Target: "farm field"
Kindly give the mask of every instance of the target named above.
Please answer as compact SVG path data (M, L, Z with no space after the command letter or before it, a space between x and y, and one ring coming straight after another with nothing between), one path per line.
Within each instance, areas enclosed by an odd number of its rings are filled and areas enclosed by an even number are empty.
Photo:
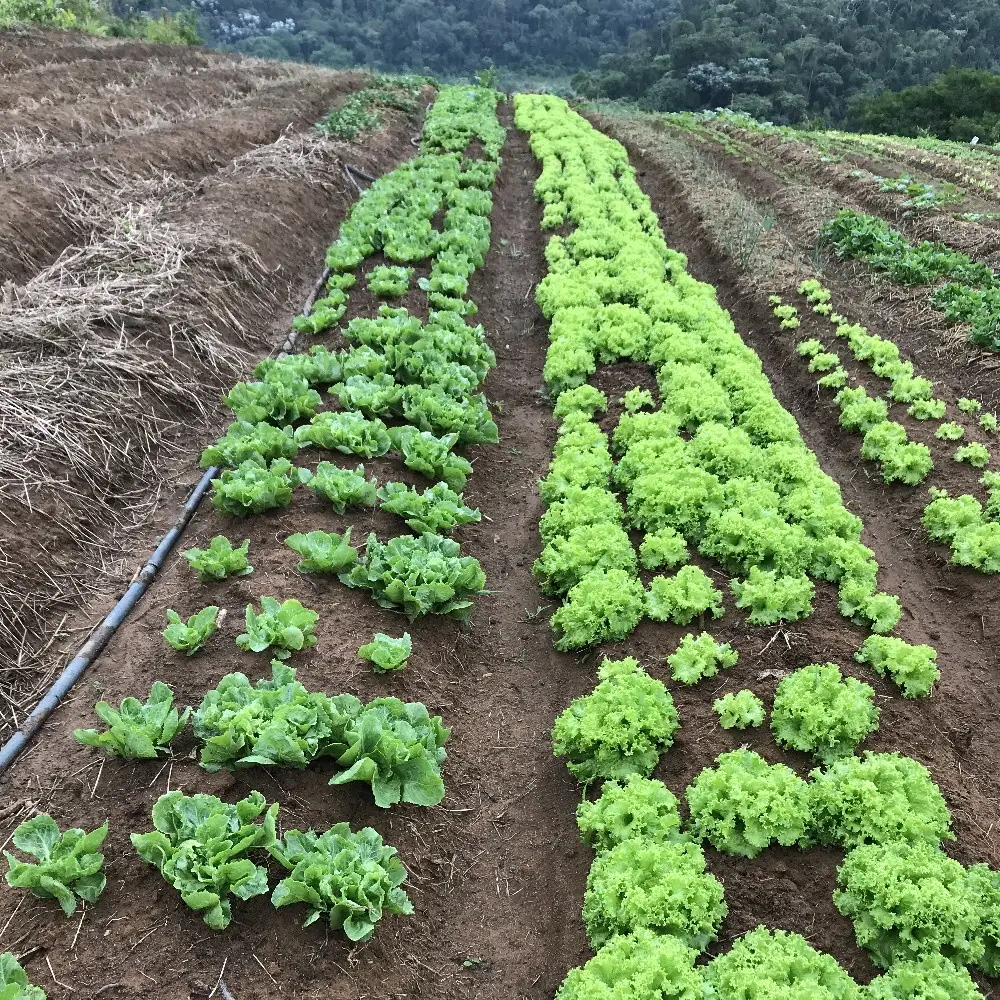
M990 152L841 134L780 133L711 116L646 116L537 96L405 82L67 35L0 36L0 740L19 725L169 527L206 466L225 467L150 591L0 784L0 841L38 814L90 832L107 821L105 889L66 919L55 902L0 883L0 948L50 997L552 998L574 969L615 933L638 929L637 963L654 962L650 930L667 934L676 997L700 998L703 973L721 1000L743 995L725 978L742 936L761 926L804 936L827 980L789 997L888 997L859 991L893 963L939 952L969 969L984 998L1000 970L1000 893L980 866L1000 867L993 823L999 799L996 429L998 355L988 341L998 265ZM142 841L160 796L195 793L277 806L277 832L372 827L406 869L370 940L350 919L302 927L302 905L275 908L289 838L252 852L261 886L189 902L153 865ZM847 902L833 894L860 853L904 841L935 872L948 870L950 908L927 903L930 944L882 934L859 943ZM93 706L146 698L159 680L195 722L144 760L96 753L73 736L100 725ZM293 690L288 667L315 713L238 749L236 724L205 721L227 682ZM917 762L856 805L841 788L856 753L900 754ZM658 815L576 811L615 779L653 777ZM252 572L199 581L183 552L248 539ZM372 88L395 86L376 116L351 139L319 133L313 126ZM296 599L313 611L255 651L253 613ZM358 650L382 633L413 645L402 670L375 671ZM721 727L716 699L752 690L767 722ZM406 702L417 736L399 760L382 746L410 730L377 714ZM405 513L415 494L441 481L462 497L438 510ZM186 621L213 607L215 627L163 641L170 610ZM621 995L572 973L559 1000ZM920 190L884 191L876 179L907 175ZM956 997L976 997L971 980L948 965ZM55 98L30 98L30 81L48 78ZM920 241L942 241L930 268Z

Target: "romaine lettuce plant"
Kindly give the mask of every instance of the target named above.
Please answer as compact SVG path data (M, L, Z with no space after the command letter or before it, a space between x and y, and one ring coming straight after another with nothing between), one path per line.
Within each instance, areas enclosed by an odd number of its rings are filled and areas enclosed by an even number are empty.
M189 657L202 648L217 629L218 614L220 610L218 606L207 606L189 617L185 623L175 610L170 609L166 611L168 625L162 634L165 641L175 650L185 652Z
M211 540L207 549L192 548L184 552L184 557L202 582L223 580L231 576L241 576L251 574L254 568L248 563L249 539L245 539L240 546L234 547L226 536L218 535Z
M716 676L721 668L725 669L733 667L738 661L739 655L729 644L719 643L708 633L701 633L697 637L689 633L682 638L675 652L667 657L673 679L683 684L694 685L704 678Z
M322 834L292 830L269 848L270 852L290 873L276 885L271 900L276 908L299 903L307 904L308 909L303 928L324 917L332 930L342 930L351 942L364 942L371 938L377 923L386 913L410 915L414 909L405 891L400 887L408 876L394 848L386 846L377 832L369 827L353 833L347 823L339 823Z
M192 710L188 707L181 715L173 705L173 691L165 684L157 680L152 685L148 701L144 704L134 697L125 698L117 712L105 701L97 702L94 711L107 726L107 730L75 729L73 735L78 742L101 750L108 755L131 759L152 759L168 752L171 742L186 726Z
M236 468L246 461L251 460L262 466L277 458L294 459L299 451L290 426L278 427L262 421L255 424L242 420L230 424L224 436L214 445L208 447L201 454L200 467L207 469L213 466Z
M225 804L215 796L204 794L188 796L178 790L161 795L152 811L154 832L131 835L132 844L142 859L159 870L165 879L179 892L184 903L203 916L204 921L212 930L224 930L231 921L231 895L244 900L267 893L269 888L267 869L254 863L248 855L251 850L267 851L274 843L278 804L267 807L265 796L255 791L235 805ZM262 823L253 822L263 815Z
M224 469L219 478L212 480L213 489L212 504L220 512L234 516L247 516L285 507L291 502L294 487L303 481L307 470L295 468L287 459L275 459L266 467L252 460L245 461L235 469Z
M298 427L295 432L295 442L302 447L310 445L368 459L385 455L392 444L385 424L379 419L368 419L358 412L334 412L326 411L315 416L308 425Z
M620 661L604 660L598 672L600 682L590 694L576 699L556 720L552 733L555 755L567 758L567 768L580 782L587 784L599 778L623 779L631 774L650 775L664 752L672 745L680 721L672 699L662 682L649 676L632 657Z
M361 646L358 651L360 657L372 663L376 672L388 672L404 669L412 652L412 642L409 633L404 632L403 637L395 638L380 632L376 632L372 641Z
M0 953L0 1000L47 1000L47 995L41 988L30 984L26 973L15 957L11 952Z
M272 597L265 596L260 598L261 612L256 614L251 603L246 607L246 632L236 638L238 648L257 653L271 650L273 655L279 659L287 659L295 651L314 646L317 641L313 630L319 618L318 613L306 608L296 599L290 599L280 602Z
M106 878L103 873L104 855L98 852L108 833L108 822L89 833L75 828L63 832L48 814L40 814L17 826L11 838L15 847L37 860L30 862L21 861L8 851L3 851L10 867L5 879L12 887L29 889L34 896L41 899L56 899L67 917L75 912L78 898L94 903L105 888Z
M750 690L743 690L734 693L730 692L713 702L713 708L719 717L719 725L725 729L741 729L754 728L763 724L765 717L765 707L763 701Z
M330 462L319 462L316 473L304 478L305 485L327 499L338 514L344 514L347 507L374 507L376 502L376 492L377 484L374 478L366 480L364 474L364 466L359 464L355 470L342 469Z
M410 529L418 533L446 534L463 524L481 521L480 511L467 506L462 495L442 482L421 491L398 482L388 482L376 492L382 508L402 518Z
M388 433L393 446L401 455L405 466L426 475L432 482L444 481L451 489L459 492L464 488L473 466L467 460L451 451L460 439L457 433L451 433L438 437L428 431L421 431L414 427L404 426L394 428Z
M413 269L401 266L377 266L370 271L368 278L368 289L373 295L389 298L398 297L406 294Z
M297 565L297 569L304 573L318 573L339 574L353 567L358 562L358 553L350 544L352 528L348 527L342 536L336 533L315 530L307 533L296 533L286 538L285 544L303 558Z
M311 418L323 402L317 390L311 388L305 379L286 369L273 369L262 381L237 383L224 398L224 402L233 410L239 420L251 423L268 422L280 427Z
M687 839L682 833L677 799L662 782L633 773L621 781L607 781L603 783L600 795L594 802L583 800L577 808L577 824L584 842L592 845L597 852L606 851L626 840L637 839L660 842L675 841L679 842Z

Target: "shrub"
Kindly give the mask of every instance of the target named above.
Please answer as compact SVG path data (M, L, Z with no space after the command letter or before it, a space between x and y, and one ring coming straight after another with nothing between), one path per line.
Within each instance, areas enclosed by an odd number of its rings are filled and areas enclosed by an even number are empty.
M584 800L577 808L577 824L583 840L599 852L607 850L626 840L639 838L659 842L683 840L677 799L663 783L637 774L630 774L622 782L608 781L604 783L600 797L593 802Z

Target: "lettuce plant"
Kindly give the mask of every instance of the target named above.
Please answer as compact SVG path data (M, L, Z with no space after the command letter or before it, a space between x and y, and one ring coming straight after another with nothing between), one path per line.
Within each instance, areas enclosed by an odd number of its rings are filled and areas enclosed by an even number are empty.
M865 752L861 758L847 757L811 774L810 794L812 815L812 838L821 843L837 844L850 849L866 843L885 843L894 842L939 844L943 839L954 840L948 808L943 795L926 768L916 760L893 753L888 754Z
M664 843L643 839L628 839L597 855L589 873L583 907L583 919L590 942L596 949L605 944L615 935L629 933L644 928L662 935L671 935L699 953L715 938L728 911L722 884L707 871L703 850L694 843Z
M631 774L650 775L664 752L672 745L680 721L672 699L662 682L649 676L632 657L620 661L604 660L598 672L600 681L592 692L575 700L555 721L552 733L555 755L567 758L567 767L577 779L586 785L598 778L622 779Z
M714 701L713 708L719 717L719 725L725 729L741 729L754 728L763 724L765 717L765 707L761 699L749 689L733 693L729 693Z
M368 289L374 295L387 298L399 297L406 294L413 269L401 266L377 266L370 271L368 278Z
M921 697L929 694L933 686L940 677L940 671L936 665L937 651L926 645L911 645L895 637L876 635L870 635L855 655L856 661L869 664L881 677L888 674L901 690L905 698Z
M634 577L637 568L635 552L627 533L618 525L611 523L576 526L566 535L555 538L544 547L531 570L545 594L564 594L573 588L591 571L620 570Z
M253 423L240 420L229 425L225 434L216 444L203 450L199 464L205 469L215 466L236 468L246 461L251 460L262 466L277 458L293 459L299 454L291 426L278 427L266 422Z
M131 834L132 844L142 859L159 870L165 879L179 892L184 903L203 916L204 921L212 930L224 930L231 921L231 895L244 900L267 893L269 888L267 869L254 863L247 855L254 849L266 851L274 844L278 804L268 807L262 794L255 791L235 805L226 804L215 796L204 794L188 796L180 791L172 791L161 796L152 809L153 833ZM253 822L263 815L262 823Z
M454 491L445 483L439 483L420 491L398 482L389 482L376 492L382 508L402 518L409 528L416 533L446 534L463 524L481 521L480 511L466 506L462 494Z
M244 650L259 653L269 649L277 659L287 659L295 651L314 646L317 640L312 631L319 618L318 613L306 608L296 599L290 599L280 602L272 597L265 596L260 598L261 608L260 614L254 611L252 604L248 604L246 610L246 632L237 637L236 642L238 647Z
M733 667L738 661L739 655L729 644L719 643L708 633L701 633L697 637L689 633L682 638L676 650L666 658L671 668L671 675L674 680L687 685L694 685L704 678L716 676L721 668L725 669Z
M585 575L569 592L563 604L551 617L551 626L557 637L555 647L561 651L571 651L607 641L619 641L627 637L635 628L644 615L646 604L646 595L641 583L634 575L619 569L603 570L595 569Z
M990 453L986 446L977 442L973 442L957 449L954 455L954 460L958 462L963 462L971 465L977 468L983 468L990 462Z
M429 431L421 431L414 427L406 426L393 428L389 434L392 446L401 454L404 466L426 475L432 482L442 481L458 493L464 488L473 466L467 460L451 451L460 439L458 433L451 433L438 437Z
M30 862L21 861L8 851L4 851L9 868L5 881L12 887L29 889L34 896L41 899L56 899L67 917L76 912L77 898L94 903L106 887L106 878L103 873L104 855L97 852L108 834L108 823L88 833L76 827L63 832L49 814L40 814L17 826L11 838L15 848L37 860Z
M874 691L870 686L850 677L844 678L836 664L812 664L794 671L778 684L771 715L771 726L777 745L811 754L825 764L853 754L857 745L878 727L879 710L874 701Z
M296 428L294 441L301 446L310 445L368 459L385 455L392 444L385 424L379 419L369 419L356 412L332 412L328 411L316 415L309 424Z
M983 995L966 969L955 964L939 954L927 954L914 961L901 961L894 964L889 971L871 981L865 991L865 1000L959 1000L983 1000Z
M162 633L164 640L175 650L185 652L189 657L201 649L217 629L218 614L220 610L218 606L207 606L189 617L185 623L175 610L169 609L165 612L169 624Z
M395 638L380 632L376 632L372 641L361 646L358 651L360 657L372 663L376 672L388 672L404 669L412 652L412 642L409 633L404 632L403 637Z
M307 470L295 468L287 459L275 459L266 467L252 460L245 461L235 469L224 469L219 478L212 480L213 489L212 504L220 512L233 516L247 516L285 507L291 502L294 487L304 481L304 474Z
M816 951L798 934L758 927L738 939L729 951L713 959L704 969L704 981L708 996L722 1000L811 1000L861 1000L862 990L832 956Z
M75 729L73 735L78 742L102 750L108 755L131 759L153 759L168 751L172 740L186 727L191 711L188 707L181 715L173 705L173 691L165 684L157 680L152 685L148 701L144 704L134 697L125 698L117 712L105 701L96 703L94 711L108 727L104 730Z
M400 802L429 806L437 805L444 798L445 790L439 767L446 757L444 745L451 733L438 716L431 717L423 703L404 703L394 697L373 700L348 722L344 735L347 749L336 761L343 770L330 779L331 786L357 781L370 783L376 806L387 808Z
M214 690L207 692L192 720L195 737L202 743L200 761L202 767L209 772L260 765L304 768L314 760L325 757L339 757L347 748L345 733L349 722L360 714L363 705L356 697L346 694L333 697L309 691L296 680L295 670L278 660L272 660L270 678L261 678L253 685L242 672L225 675Z
M368 537L364 557L350 570L340 574L340 578L348 587L368 589L381 607L401 608L411 622L426 614L439 614L467 621L473 607L472 597L485 592L486 576L476 558L462 555L459 543L439 535L399 536L383 545L372 532Z
M184 552L184 557L202 582L223 580L231 576L243 576L253 572L253 567L248 563L249 539L245 539L239 547L234 547L226 536L219 535L212 538L207 549L192 548Z
M583 800L577 808L577 823L582 839L593 846L597 852L606 851L626 840L637 839L660 842L687 840L682 833L677 799L662 782L633 773L620 781L606 781L602 786L601 794L594 802Z
M273 369L262 381L237 383L224 398L224 402L233 410L239 420L251 423L268 422L280 427L311 418L322 404L322 399L317 391L309 386L305 379L286 369Z
M658 1000L703 1000L703 981L694 964L697 953L674 936L658 934L640 927L633 933L613 936L584 966L570 970L556 994L555 1000L617 1000L622 997L654 997Z
M364 474L364 466L360 465L354 470L342 469L330 462L319 462L315 475L311 474L303 480L306 486L327 499L338 514L344 514L347 507L374 507L376 502L376 492L377 484L375 479L366 480Z
M992 413L985 413L980 416L978 423L981 429L989 433L995 433L1000 425L996 414Z
M916 399L907 409L908 415L918 420L940 420L946 415L947 403L941 399Z
M949 441L954 441L961 440L964 436L965 432L963 427L959 424L952 422L945 422L940 425L935 433L935 437L940 440Z
M714 618L721 618L724 613L721 593L715 588L707 574L698 566L684 566L671 577L658 576L651 581L646 603L646 613L653 621L671 621L679 625L689 624L693 619L708 612Z
M805 838L810 818L809 786L784 764L771 764L752 751L740 749L721 754L717 759L716 767L703 770L685 792L690 811L690 830L699 839L707 839L718 851L753 858L774 841L786 847L798 844Z
M685 538L672 528L666 527L645 535L639 550L640 560L643 568L651 570L663 567L671 569L690 561L690 554Z
M394 848L386 846L377 832L369 827L353 833L347 823L340 823L323 833L291 831L269 848L270 852L290 873L277 884L270 901L277 908L303 902L308 908L303 928L324 917L332 930L342 930L351 942L363 942L371 939L377 922L387 913L408 915L413 913L412 904L401 885L408 876Z
M779 574L775 571L753 567L745 580L732 579L730 586L736 598L736 606L748 611L747 622L753 625L772 625L782 621L795 621L808 616L812 613L814 587L812 581L804 574L793 576Z
M296 568L303 573L316 573L339 574L353 567L358 562L358 553L350 544L352 528L348 527L342 535L335 533L316 530L306 533L296 533L286 538L285 544L302 557Z
M930 843L891 843L862 845L849 852L838 872L834 902L838 910L852 921L858 945L868 951L874 963L885 970L898 962L917 960L925 955L939 954L962 965L976 962L986 950L979 934L981 917L976 894L971 891L965 868Z
M47 1000L47 995L42 989L29 983L27 975L11 951L0 954L0 1000Z
M986 975L994 978L1000 975L1000 872L990 869L986 864L978 863L967 868L967 884L969 893L974 897L980 918L980 928L977 936L984 948L983 954L975 961L976 967Z
M568 491L562 499L551 504L539 520L539 533L545 545L558 537L567 535L575 527L590 524L600 524L605 522L620 524L625 520L621 505L613 493L603 488L578 488Z

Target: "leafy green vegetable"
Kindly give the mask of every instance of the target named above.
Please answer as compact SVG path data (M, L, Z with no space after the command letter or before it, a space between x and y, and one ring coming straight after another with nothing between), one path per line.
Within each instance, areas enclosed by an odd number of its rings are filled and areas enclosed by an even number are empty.
M376 492L382 508L402 518L410 529L418 533L446 534L463 524L481 521L480 512L465 505L462 494L454 491L445 482L438 483L421 492L402 483L388 482Z
M192 548L183 553L189 564L198 574L201 581L222 580L232 576L240 576L252 573L253 567L248 564L249 539L245 539L240 546L235 548L226 536L218 535L212 539L207 549Z
M256 790L235 805L228 805L213 795L201 794L187 796L178 790L161 795L152 810L154 832L130 835L132 843L141 858L156 868L179 893L187 906L203 915L204 922L213 930L224 930L231 921L231 895L243 900L267 893L269 888L267 869L254 863L247 855L253 849L268 850L275 842L275 829L278 805L267 806L264 796ZM263 814L262 824L253 822Z
M311 445L368 459L385 455L391 445L390 437L385 424L380 419L368 419L358 412L333 412L327 411L316 415L308 425L297 428L295 432L295 442L301 446Z
M404 669L412 651L412 644L410 634L405 632L401 638L395 638L380 632L375 632L373 641L361 646L358 651L360 657L372 663L377 672L386 672Z
M645 535L639 550L641 564L644 568L652 570L662 567L674 568L690 560L690 555L685 538L672 528L666 527Z
M752 751L740 749L721 754L717 759L716 767L703 770L685 792L691 815L690 829L698 839L707 839L718 851L753 858L775 841L783 846L797 845L805 838L810 818L809 786L784 764L771 764Z
M618 661L604 660L598 672L600 682L590 694L576 699L556 720L553 730L554 754L567 758L567 767L578 780L586 784L598 778L622 779L631 774L650 775L663 752L672 745L679 721L671 696L662 683L646 674L634 658Z
M234 673L224 676L216 688L207 692L192 721L195 735L202 744L200 763L208 771L239 768L260 764L304 768L314 760L325 757L339 757L347 748L345 733L348 723L362 711L361 702L354 696L345 694L333 697L309 691L295 679L295 670L278 660L272 660L270 679L261 678L253 686L243 673Z
M874 691L870 686L850 677L844 678L836 664L814 664L800 668L781 680L777 688L771 715L771 726L777 745L811 754L825 764L853 754L856 747L863 739L877 728L880 712L874 702Z
M562 651L575 650L607 641L622 640L630 634L644 615L646 604L646 595L641 583L634 575L618 569L605 570L595 569L588 573L571 589L562 606L551 617L551 626L557 636L555 647Z
M368 288L373 295L390 298L405 295L408 289L410 280L414 269L401 266L375 266L368 275Z
M94 709L99 718L109 726L107 730L75 729L73 735L79 743L103 750L106 754L131 759L152 759L169 750L170 743L187 724L191 711L188 707L181 715L173 705L173 691L165 684L157 680L152 685L148 701L144 704L134 697L125 698L117 712L105 701L98 702Z
M715 938L728 911L722 884L707 870L702 848L692 843L662 843L641 839L627 839L596 857L588 877L583 907L583 918L591 944L598 949L614 936L645 928L664 935L672 935L700 953Z
M27 975L11 951L0 954L0 1000L47 1000L47 995L42 989L29 983Z
M681 640L675 652L666 657L671 667L671 676L675 680L688 685L694 685L704 678L716 676L721 668L732 668L738 661L739 655L729 644L717 643L709 633L701 633L696 637L688 632Z
M812 837L820 843L839 844L849 849L870 842L881 843L898 842L939 844L942 839L956 839L950 829L950 816L944 797L926 768L915 760L894 753L888 754L865 752L861 758L849 757L837 761L824 770L816 770L811 773Z
M868 951L876 965L887 970L897 962L914 960L935 952L962 965L975 962L983 955L985 947L979 935L981 919L975 894L969 890L966 870L931 843L890 843L858 846L848 854L838 872L838 887L833 896L838 910L852 921L858 945Z
M980 917L980 926L977 936L985 951L976 961L976 967L986 975L995 978L1000 972L1000 874L982 863L972 865L967 869L966 878L967 890L974 899L977 911Z
M713 707L720 719L719 725L725 729L744 729L757 727L763 724L765 717L765 707L761 699L749 689L733 693L728 693L714 702Z
M861 1000L862 992L854 981L832 956L816 951L798 934L758 926L737 940L731 950L713 959L704 969L704 981L710 996L719 1000L848 1000Z
M971 465L977 468L982 468L989 464L990 458L990 453L986 446L978 442L973 442L961 447L957 449L954 455L954 460L958 462L963 462Z
M963 427L959 424L952 422L947 422L940 425L935 433L935 437L940 440L953 441L961 440L964 436L965 432Z
M376 830L367 827L354 834L347 823L339 823L324 833L290 831L270 848L270 852L291 873L277 884L271 898L276 908L303 902L309 908L303 924L304 928L324 916L332 930L342 930L353 943L367 941L372 937L376 924L385 913L413 914L413 907L405 891L399 888L408 876L394 848L386 847Z
M443 481L454 490L459 492L463 489L472 470L471 462L453 453L452 449L459 440L458 433L451 433L438 437L426 430L422 431L410 426L392 428L389 435L393 448L400 452L405 466L426 475L432 482Z
M652 394L649 390L637 387L627 390L622 399L622 403L626 411L630 413L634 413L646 408L653 409L655 404Z
M3 851L10 867L5 880L14 888L28 888L35 897L43 899L56 899L66 916L71 916L77 908L77 897L91 903L95 902L105 888L106 878L103 873L104 855L97 852L108 833L108 823L88 833L76 827L63 832L48 814L39 814L18 826L12 836L14 846L37 861L22 862L8 851Z
M168 608L166 615L169 624L162 634L165 640L173 649L185 652L189 657L202 648L217 628L217 622L220 609L216 606L207 606L189 617L186 624L174 610Z
M636 572L636 556L628 534L617 524L605 523L593 525L582 525L571 529L568 535L556 537L545 546L532 568L533 574L540 583L541 590L547 594L565 594L593 570L619 570L634 576Z
M342 536L336 533L315 530L307 533L296 533L286 538L285 544L304 558L296 565L299 571L305 573L318 573L339 574L353 567L358 561L358 553L350 544L352 528L348 527Z
M996 432L1000 426L996 414L992 413L983 413L979 419L979 425L982 430L991 433Z
M871 981L865 991L865 1000L983 1000L983 996L966 969L956 965L939 954L928 954L915 961L896 962L888 972Z
M235 469L224 469L219 478L211 480L214 490L212 497L213 506L223 513L235 516L245 516L285 507L291 502L294 486L302 482L307 470L295 468L287 459L275 459L266 467L251 460L244 462Z
M330 779L331 786L358 781L370 783L376 805L384 809L399 802L430 806L437 805L444 797L445 791L439 767L446 757L445 744L451 731L442 725L440 717L430 717L426 707L419 703L405 703L395 698L381 698L370 703L346 727L345 738L348 748L337 760L338 765L347 769Z
M467 622L473 607L472 597L485 592L486 576L476 558L462 555L459 543L439 535L399 536L383 545L372 532L368 537L364 558L350 570L341 574L340 578L347 586L368 589L381 607L402 608L410 621L427 614L442 614Z
M747 623L754 625L769 625L784 621L794 621L811 615L814 589L812 581L804 574L793 576L780 575L775 571L766 571L754 566L745 580L732 580L730 586L736 598L737 607L748 610Z
M364 466L359 464L355 470L342 469L332 463L323 461L318 464L316 473L304 479L305 485L328 500L338 514L343 514L348 506L355 507L374 507L376 502L376 490L377 484L375 479L366 480L364 476Z
M662 782L633 773L620 782L604 781L600 797L593 802L583 800L577 808L577 824L584 842L591 844L597 852L605 851L626 840L637 839L660 842L686 840L682 833L677 799Z
M940 677L940 671L936 665L937 651L926 645L913 646L900 639L888 636L872 635L867 638L855 656L855 660L868 664L881 676L888 674L901 689L904 697L915 698L927 695Z
M306 380L292 371L283 368L270 371L261 382L238 382L224 398L224 402L233 410L239 420L254 424L267 421L279 427L311 418L323 402L317 390L311 388Z
M252 604L248 604L246 610L246 632L237 637L236 642L239 648L257 653L270 649L278 659L287 659L293 651L312 647L318 642L312 631L319 618L318 612L307 609L296 599L290 599L280 602L272 597L265 596L260 598L261 610L259 614L254 611Z
M714 587L711 580L701 568L696 566L684 566L672 577L657 576L651 581L647 599L647 615L655 621L671 621L679 625L689 624L694 618L708 611L715 619L723 616L722 594Z
M214 445L207 448L202 452L200 466L205 469L215 466L236 468L249 459L263 466L277 458L293 459L299 454L291 426L279 427L263 421L256 423L241 420L230 424L224 436Z

